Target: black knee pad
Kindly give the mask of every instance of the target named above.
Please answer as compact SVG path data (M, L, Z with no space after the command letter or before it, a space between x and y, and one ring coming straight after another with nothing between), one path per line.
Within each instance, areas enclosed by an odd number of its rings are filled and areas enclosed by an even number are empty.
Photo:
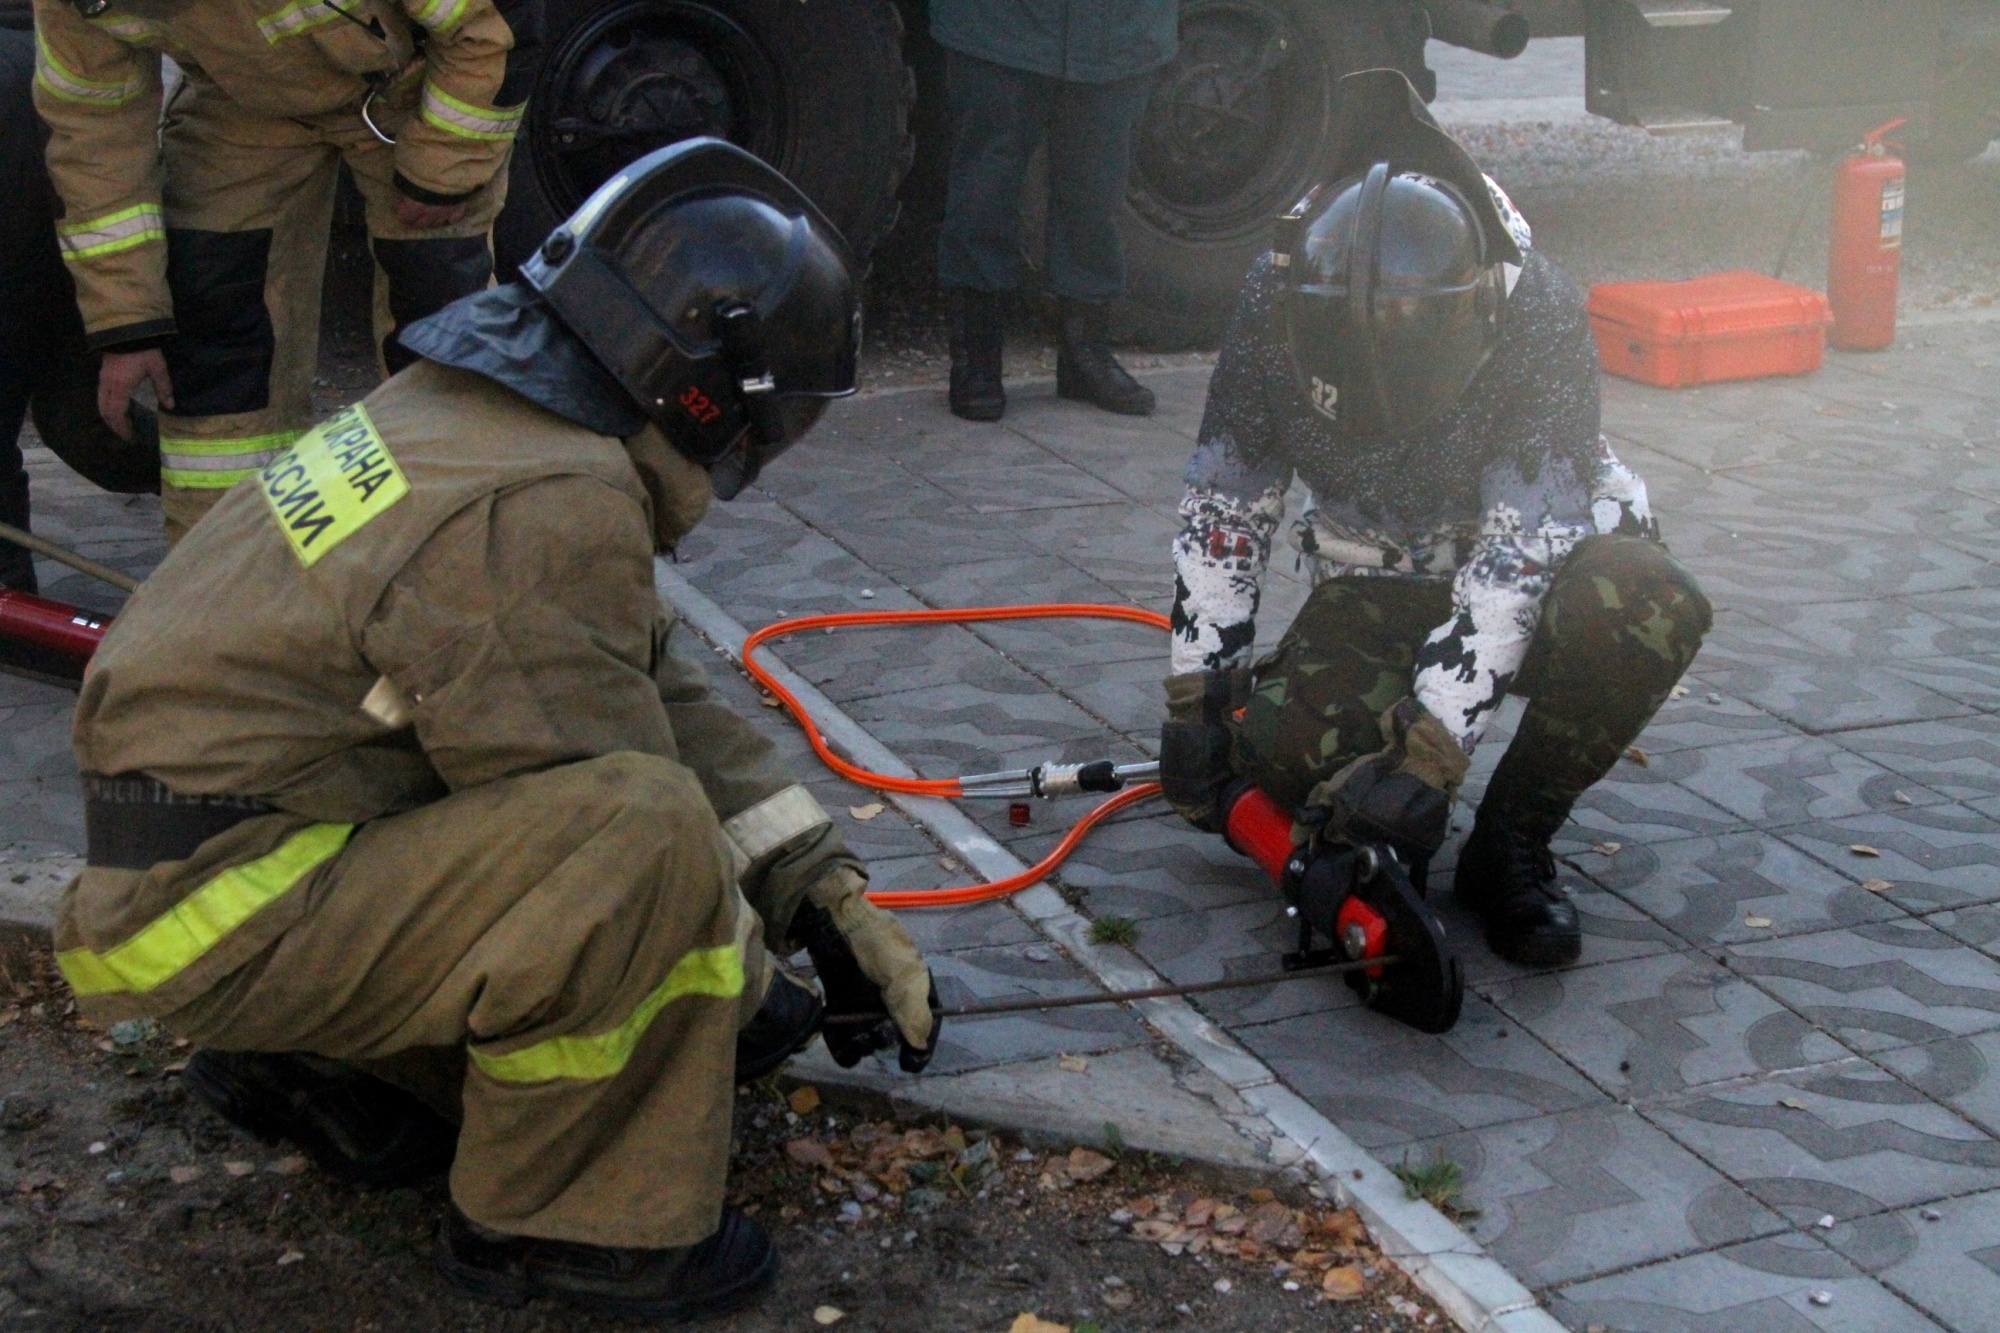
M396 340L401 329L440 310L453 301L485 289L492 278L492 256L485 236L407 240L370 239L374 257L388 279L388 307L394 323L381 348L385 365L392 374L419 359Z
M258 411L268 407L276 338L265 295L272 230L228 232L167 228L167 278L174 305L177 334L162 348L175 391L175 413L188 417Z

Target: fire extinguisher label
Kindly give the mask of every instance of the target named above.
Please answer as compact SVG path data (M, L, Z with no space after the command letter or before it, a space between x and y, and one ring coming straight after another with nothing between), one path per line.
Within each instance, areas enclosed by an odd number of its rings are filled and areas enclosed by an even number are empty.
M1883 248L1900 248L1903 226L1905 183L1901 177L1886 183L1882 191L1880 237Z

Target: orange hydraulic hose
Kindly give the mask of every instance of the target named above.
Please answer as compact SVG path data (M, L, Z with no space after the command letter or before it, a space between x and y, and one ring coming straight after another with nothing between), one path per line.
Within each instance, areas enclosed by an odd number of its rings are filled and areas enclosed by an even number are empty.
M1166 615L1134 607L1105 604L1034 604L985 608L896 610L816 614L778 621L747 636L741 655L747 672L784 707L804 731L813 750L828 767L845 778L880 791L949 798L964 795L959 779L911 779L876 773L843 760L833 751L799 700L755 660L754 651L768 641L796 632L840 627L979 622L1052 618L1086 618L1118 620L1165 630L1171 626ZM931 890L876 891L869 894L871 900L887 908L957 906L1004 897L1043 879L1067 858L1090 830L1113 814L1159 792L1158 783L1145 783L1117 793L1082 818L1047 857L1020 874L984 884Z

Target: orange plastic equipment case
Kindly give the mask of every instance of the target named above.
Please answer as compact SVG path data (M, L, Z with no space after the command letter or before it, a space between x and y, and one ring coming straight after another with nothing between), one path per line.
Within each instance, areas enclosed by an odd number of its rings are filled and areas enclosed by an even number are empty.
M1660 387L1682 387L1731 380L1807 373L1821 367L1830 315L1826 298L1816 291L1750 271L1727 271L1680 282L1648 281L1601 284L1589 290L1588 311L1604 371Z

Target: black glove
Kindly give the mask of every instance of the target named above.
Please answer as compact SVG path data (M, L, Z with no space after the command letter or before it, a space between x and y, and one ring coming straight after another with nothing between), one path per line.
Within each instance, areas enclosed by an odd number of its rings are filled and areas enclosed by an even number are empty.
M933 1018L929 1045L917 1048L901 1035L896 1023L888 1016L885 998L880 987L866 975L851 945L825 909L809 902L799 905L791 927L792 936L803 943L813 961L826 1003L822 1034L830 1054L842 1068L851 1068L867 1055L898 1045L900 1066L906 1073L922 1072L937 1050L942 1021L934 978L929 985L928 1004ZM842 1022L844 1015L881 1015L879 1021L868 1023Z

